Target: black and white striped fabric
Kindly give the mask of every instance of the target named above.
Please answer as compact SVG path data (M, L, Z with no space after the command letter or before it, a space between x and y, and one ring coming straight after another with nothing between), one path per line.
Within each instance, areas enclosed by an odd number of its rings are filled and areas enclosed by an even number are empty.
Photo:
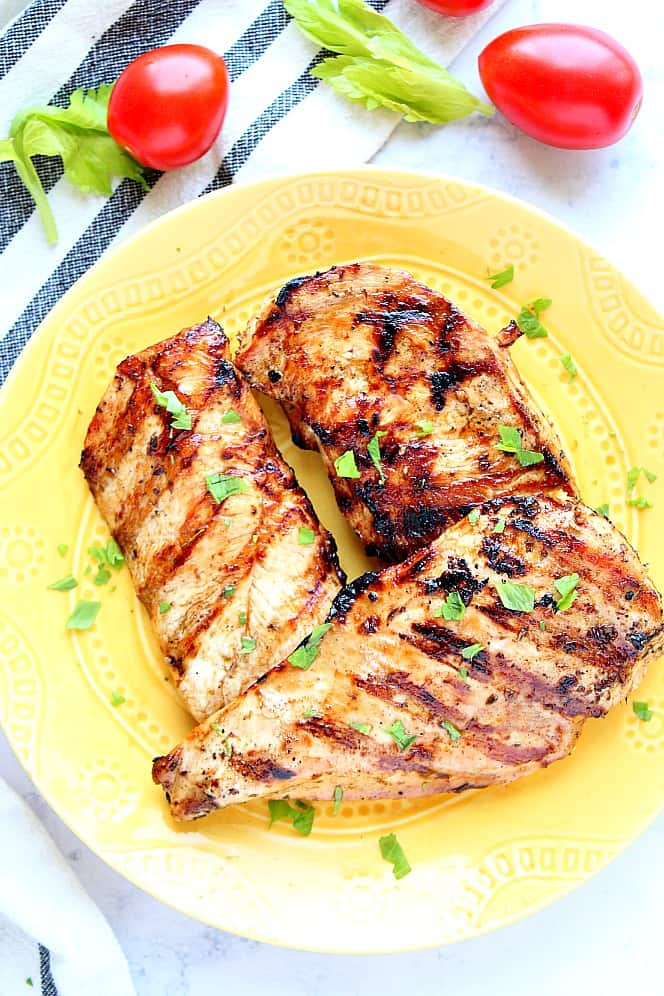
M0 282L3 304L0 321L0 383L40 322L66 290L110 247L168 210L202 194L228 185L237 177L246 179L276 172L356 164L367 161L385 141L398 121L390 112L372 112L343 100L308 74L321 55L288 17L280 0L103 0L34 0L0 37L0 126L6 135L11 118L22 106L42 102L64 103L75 88L113 81L128 62L144 51L176 41L202 43L224 55L232 82L230 106L221 137L205 158L185 169L151 177L148 193L128 179L120 183L109 200L82 195L63 180L59 159L37 163L60 229L58 245L48 247L33 205L10 163L0 164ZM369 0L375 9L384 11L429 53L447 65L501 2L471 18L444 19L411 0Z

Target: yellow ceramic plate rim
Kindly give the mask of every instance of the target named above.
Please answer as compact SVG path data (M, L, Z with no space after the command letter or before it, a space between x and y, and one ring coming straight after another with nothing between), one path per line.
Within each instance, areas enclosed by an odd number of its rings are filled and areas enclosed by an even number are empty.
M657 815L664 794L659 792L657 805L652 801L640 820L637 830L626 836L604 841L608 848L589 872L585 871L574 880L562 880L542 895L533 896L524 907L515 908L512 913L505 909L495 921L471 923L448 936L443 930L439 939L429 937L425 943L409 943L401 945L393 938L385 947L379 942L366 943L361 939L351 945L342 946L328 941L328 928L321 927L321 943L303 943L289 934L288 926L275 934L269 930L238 925L233 915L226 912L212 914L186 908L186 904L164 891L146 884L145 878L131 872L111 855L112 847L105 849L91 831L86 829L52 789L49 779L43 779L26 763L19 750L16 754L35 784L56 812L84 842L106 862L157 898L214 926L267 942L307 950L361 953L415 950L479 934L516 920L547 905L579 884L623 850ZM545 212L508 195L476 183L467 184L462 179L414 170L360 167L353 169L300 174L296 173L240 184L218 191L178 208L147 226L105 256L81 278L56 306L42 324L50 327L65 315L81 289L112 261L130 256L135 245L157 230L187 216L203 203L222 202L248 193L256 204L267 190L279 190L293 184L349 178L363 187L383 182L419 189L418 185L437 184L446 189L456 187L465 192L477 193L504 209L505 216L509 217L510 207L517 213L537 218L561 232L573 245L598 259L600 254L570 229ZM33 336L9 375L0 400L4 401L40 346L42 331L41 326ZM384 895L393 885L397 890L400 886L388 879L380 883L376 896ZM631 515L631 535L642 521ZM311 216L320 215L320 205L312 203ZM309 266L294 267L293 272L316 268L314 263ZM430 901L440 904L441 896L434 891ZM9 729L7 733L14 750L18 746ZM496 833L496 851L501 847L501 833ZM401 256L398 245L392 255ZM304 901L312 901L308 891ZM455 818L452 812L445 820ZM406 260L410 260L411 254L405 253ZM50 537L55 544L58 538ZM278 841L285 839L282 833Z

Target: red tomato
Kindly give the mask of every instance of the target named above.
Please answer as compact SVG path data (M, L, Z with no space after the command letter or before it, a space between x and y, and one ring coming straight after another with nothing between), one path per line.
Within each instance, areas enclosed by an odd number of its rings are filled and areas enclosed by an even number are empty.
M534 25L511 30L494 39L479 56L479 72L489 97L512 124L539 141L553 146L570 149L600 148L617 142L628 131L640 108L643 94L641 73L631 55L615 40L601 31L585 26L552 23Z
M218 135L225 116L228 100L229 79L224 59L205 47L189 44L178 44L155 49L140 56L126 67L115 84L108 107L108 129L115 140L126 149L142 164L158 170L169 170L191 163L206 153Z
M419 0L420 3L427 7L440 13L455 16L463 16L471 14L488 7L494 0Z

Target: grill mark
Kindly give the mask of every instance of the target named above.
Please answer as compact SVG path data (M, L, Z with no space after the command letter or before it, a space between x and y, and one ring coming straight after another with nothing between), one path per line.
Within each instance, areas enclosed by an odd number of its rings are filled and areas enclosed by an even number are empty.
M517 576L521 576L527 573L527 567L520 559L509 552L501 543L497 536L485 536L482 542L481 551L486 557L488 562L493 569L499 573L503 573L510 577Z
M456 362L452 362L443 370L434 371L429 378L431 386L430 390L431 398L434 408L440 412L445 406L446 394L452 387L457 387L465 381L484 373L495 372L495 362L482 361L472 364L464 364Z
M394 671L388 673L385 678L385 685L389 688L407 695L421 707L428 712L430 719L447 720L456 724L462 722L463 716L460 710L443 703L429 690L411 681L409 673L404 671Z
M221 803L212 796L205 795L202 797L191 797L183 801L178 804L178 810L182 819L199 819L218 809ZM170 795L166 793L167 800L170 804ZM233 794L233 789L229 789L229 794Z
M427 655L440 661L444 661L452 654L459 664L462 663L461 652L468 644L467 639L444 626L433 623L417 623L412 624L412 631L418 635L414 637L407 634L399 634L401 640L405 640Z
M432 765L423 763L423 761L430 761L432 755L430 750L423 745L412 744L406 752L402 753L395 751L383 752L377 755L373 761L376 767L382 772L392 772L396 771L417 772L424 776L429 776Z
M471 733L474 746L481 750L489 757L500 762L514 766L536 761L540 761L550 753L552 748L550 743L546 742L540 745L525 746L512 744L497 739L485 733L481 727L475 728L471 723L463 732L464 736Z
M378 307L375 311L371 309L358 312L354 317L352 323L353 329L361 324L367 324L372 326L376 334L377 346L373 354L376 361L379 365L384 363L392 353L397 335L409 325L426 324L430 318L429 309L423 304L413 303L407 300L401 301L392 294L387 294L383 300L383 308Z
M383 512L378 502L385 497L384 489L382 486L370 483L358 483L355 487L355 494L364 504L371 514L374 527L379 536L388 541L393 540L396 535L396 526L393 518L389 511ZM341 486L337 482L336 487Z
M373 743L349 725L332 723L329 719L313 717L310 719L300 720L298 724L318 739L329 741L345 749L352 750L359 750L366 749L367 744Z
M453 349L459 349L459 332L468 327L468 322L464 315L459 311L453 303L442 297L440 302L443 306L443 313L440 319L440 324L438 330L438 334L437 347L439 352L445 353Z
M312 276L301 276L292 279L285 284L281 289L278 294L275 301L277 308L284 309L293 293L307 281L314 279Z
M541 512L541 507L537 498L531 495L520 496L516 495L499 500L501 506L506 503L511 504L515 510L521 513L524 517L532 519L536 517Z
M560 537L555 537L543 531L536 526L528 519L510 517L509 524L514 528L525 533L550 548L556 547Z
M551 471L559 478L565 479L565 475L557 459L548 447L542 445L541 452L544 457L544 462Z
M425 506L417 508L408 508L404 510L402 522L403 533L406 538L411 540L415 539L420 540L437 536L448 520L448 515L444 509Z
M243 756L233 753L227 762L239 775L248 780L266 783L273 781L286 781L296 776L296 772L281 765L269 758Z
M219 358L216 363L216 368L213 381L210 387L211 391L216 390L228 385L232 385L237 388L239 385L239 378L232 364L224 358ZM236 391L236 397L240 393Z
M425 593L429 595L443 591L448 594L454 589L458 592L466 606L470 604L473 595L480 592L485 588L487 581L476 578L470 569L467 562L464 558L448 557L447 568L437 577L424 579L421 583Z
M363 592L375 582L379 580L379 575L375 572L367 572L344 586L334 599L327 617L327 621L335 620L341 623L345 622L347 615L352 608L355 602Z
M400 580L404 582L417 579L420 573L426 569L434 558L434 552L431 550L425 550L424 552L417 554L412 562L406 565L406 570L402 572Z

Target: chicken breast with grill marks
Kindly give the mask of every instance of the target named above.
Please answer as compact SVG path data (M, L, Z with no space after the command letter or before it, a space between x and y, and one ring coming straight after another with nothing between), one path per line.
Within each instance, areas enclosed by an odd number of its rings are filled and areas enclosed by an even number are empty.
M284 403L297 442L321 452L340 506L370 552L396 562L433 539L472 506L498 496L533 493L558 487L575 494L569 467L553 428L537 410L505 349L520 332L514 325L495 339L441 295L419 283L407 272L367 263L354 263L290 281L250 324L235 360L254 387ZM522 446L540 462L523 465L515 455L498 449L500 424L519 430ZM355 456L356 476L339 476L350 468L334 468L341 455Z
M344 579L338 567L334 540L318 523L310 503L276 449L263 416L248 387L230 362L229 344L221 328L211 319L123 361L98 407L87 434L81 464L94 497L124 553L139 597L146 606L182 697L197 721L215 712L293 650L314 626L323 620ZM156 399L152 388L165 395L170 390L184 404L191 419L191 430L172 427L173 416Z
M640 680L648 661L663 651L662 604L635 552L611 523L573 499L550 495L533 495L485 502L477 521L464 518L402 564L368 575L343 590L335 600L330 627L309 670L298 670L286 661L190 735L166 757L156 759L152 775L166 790L174 817L185 821L232 803L287 795L309 799L329 799L338 784L347 799L422 795L509 782L570 754L585 718L598 717L626 697ZM567 579L566 600L555 582Z

